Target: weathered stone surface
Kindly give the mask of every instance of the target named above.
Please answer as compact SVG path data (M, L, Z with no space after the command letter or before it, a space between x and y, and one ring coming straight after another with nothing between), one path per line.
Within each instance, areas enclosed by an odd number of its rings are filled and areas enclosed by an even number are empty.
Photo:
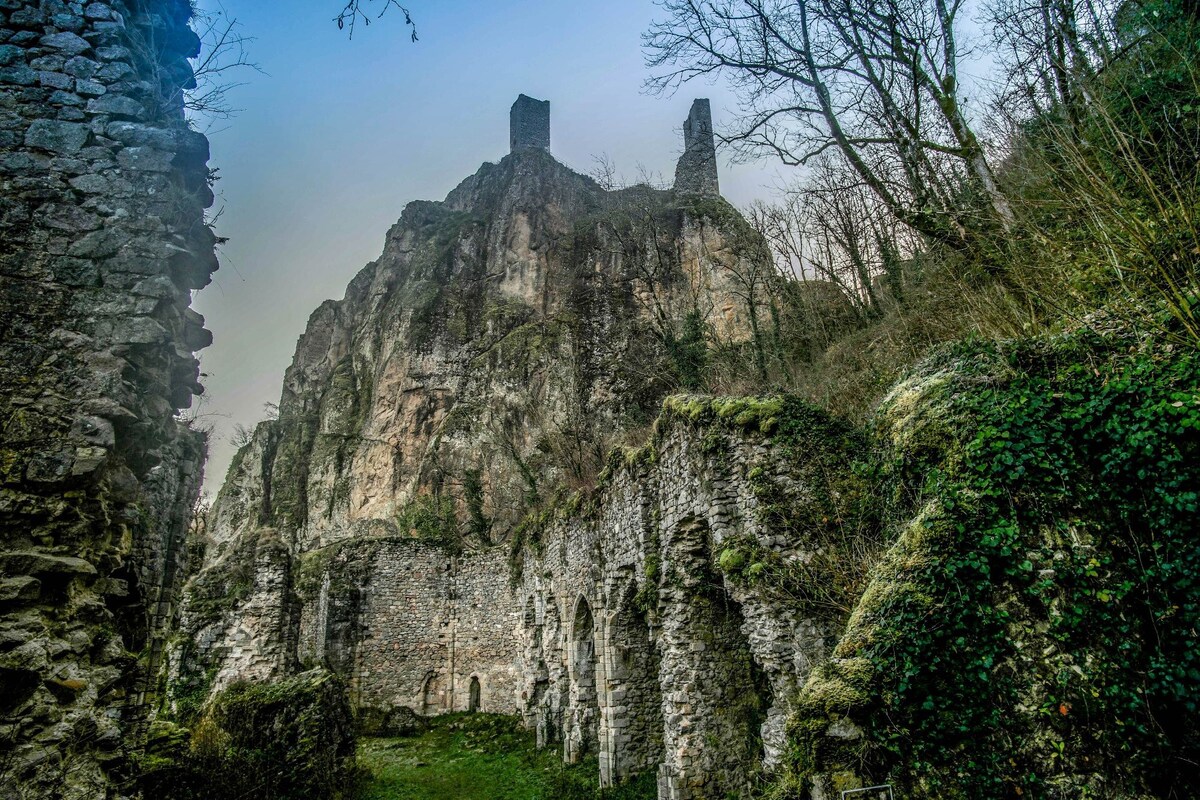
M88 113L130 117L140 117L144 112L144 108L141 102L127 96L116 94L106 94L106 95L89 100L87 106Z
M91 59L81 56L75 56L64 63L62 68L65 73L76 78L85 79L89 79L93 77L100 68L99 63Z
M17 577L0 579L0 602L35 600L39 595L41 582L32 576L22 575Z
M73 55L81 54L92 49L92 45L85 39L74 33L68 32L63 32L44 36L39 40L42 46Z
M312 663L325 663L348 679L353 700L377 723L402 708L420 716L475 709L521 714L545 746L561 746L568 761L597 756L604 786L650 769L658 773L660 798L686 800L745 793L755 766L779 761L792 696L825 652L826 621L721 576L716 550L739 536L781 559L802 559L811 543L779 536L763 521L751 473L767 473L797 504L818 493L758 429L697 428L671 416L659 421L650 455L611 462L603 489L560 513L521 520L544 492L568 478L572 451L608 448L626 429L648 424L680 377L663 341L674 341L689 315L725 342L748 337L747 309L731 276L765 253L736 211L707 191L678 194L644 188L609 193L559 164L525 134L513 153L464 181L441 203L411 203L387 237L384 253L350 282L344 300L324 303L313 313L285 378L278 419L261 423L237 456L207 521L205 563L187 585L181 621L186 640L171 663L176 699L220 690L240 677L274 681ZM116 126L113 139L141 137L136 129Z
M709 99L696 99L683 126L684 138L684 152L677 164L674 187L677 192L712 196L719 195L719 187L713 126Z
M84 124L45 119L38 119L31 124L25 135L26 146L62 153L77 153L81 150L91 134L88 126Z
M172 168L173 153L148 147L128 147L118 151L117 160L121 167L126 169L156 172L169 172Z
M71 88L74 84L74 80L71 76L56 72L50 72L44 71L38 73L38 77L40 85L58 89L66 90Z
M186 552L181 543L197 488L203 441L173 417L198 389L190 346L208 342L186 313L190 295L177 289L152 297L132 291L142 277L123 271L136 267L153 276L174 268L197 273L215 268L211 238L195 233L205 227L201 193L177 188L205 183L202 149L189 138L188 155L168 170L116 169L123 143L103 134L116 114L171 144L187 127L168 76L185 73L186 55L169 42L181 40L191 11L185 0L83 4L44 0L0 0L0 84L0 151L0 388L0 531L0 763L0 797L104 799L130 797L133 762L150 702L177 575ZM105 101L88 109L87 98Z
M0 571L7 575L44 575L48 574L65 575L95 575L97 571L91 563L76 557L52 555L34 551L11 551L0 553Z
M10 84L22 86L29 86L34 85L37 81L37 74L34 70L22 65L16 65L0 68L0 84Z

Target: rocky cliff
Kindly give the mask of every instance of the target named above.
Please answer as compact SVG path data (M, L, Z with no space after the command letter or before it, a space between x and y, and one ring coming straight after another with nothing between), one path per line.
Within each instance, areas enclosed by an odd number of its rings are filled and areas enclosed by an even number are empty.
M497 164L486 164L440 202L412 202L387 236L383 254L353 278L342 301L325 303L313 314L285 377L278 418L262 423L238 454L210 514L203 570L189 584L184 624L189 634L174 663L178 696L193 699L240 677L284 675L305 659L327 659L354 678L370 648L358 617L390 573L396 613L408 602L431 627L426 642L413 629L414 647L434 650L459 624L479 630L512 626L493 605L494 621L464 622L463 599L475 591L485 613L508 579L500 549L530 509L593 481L607 452L630 431L646 431L666 394L692 382L706 339L738 344L752 334L740 278L766 257L762 243L729 205L714 195L638 187L611 192L562 165L541 147L520 147ZM515 686L515 643L476 633L495 652L479 654L480 669L504 672ZM355 684L364 697L380 693L392 678L377 669ZM493 708L516 710L516 698L491 681ZM475 570L493 589L465 577ZM468 700L434 700L448 709ZM343 578L329 578L328 565L338 566ZM469 674L455 697L469 694Z
M239 678L274 680L320 665L341 674L361 720L473 710L518 714L569 762L595 758L602 786L653 771L660 800L753 796L821 800L870 786L904 797L1188 797L1196 795L1199 591L1196 536L1200 361L1178 332L1145 334L1100 314L1053 337L949 345L913 366L861 429L791 396L719 398L673 393L695 385L707 357L723 348L749 357L764 318L745 281L766 258L762 242L720 197L703 132L712 130L704 105L693 106L676 190L605 191L549 156L548 107L524 97L514 111L514 153L467 179L441 203L412 203L388 236L383 255L313 315L284 383L278 419L262 423L235 460L210 516L201 569L190 580L171 672L171 702L185 718Z

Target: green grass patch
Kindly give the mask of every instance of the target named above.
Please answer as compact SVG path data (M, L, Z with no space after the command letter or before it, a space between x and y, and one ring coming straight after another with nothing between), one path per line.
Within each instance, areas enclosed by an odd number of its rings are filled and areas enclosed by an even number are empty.
M560 746L538 751L533 733L522 729L514 718L488 714L451 714L433 719L428 730L413 737L365 739L360 742L359 761L368 774L358 800L568 800L600 798L604 800L642 800L656 797L654 774L650 773L620 787L601 790L598 785L598 769L595 758L575 766L562 763Z

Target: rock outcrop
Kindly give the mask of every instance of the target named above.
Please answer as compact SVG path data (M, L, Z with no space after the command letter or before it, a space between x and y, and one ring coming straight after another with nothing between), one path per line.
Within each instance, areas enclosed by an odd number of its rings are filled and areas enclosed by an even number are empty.
M707 341L742 347L755 335L743 277L762 267L767 250L743 219L719 197L638 187L610 192L563 166L541 147L522 147L466 179L442 203L412 202L388 235L382 256L353 279L343 300L324 304L314 313L285 377L278 418L262 423L238 454L210 514L202 569L188 583L181 642L170 669L176 706L195 704L238 679L273 680L321 663L346 677L354 704L374 717L404 707L421 714L475 709L524 715L545 744L562 742L569 760L599 754L604 782L659 768L664 797L683 798L742 788L755 762L778 753L789 696L823 648L825 621L721 584L713 550L744 539L786 561L807 552L756 521L757 497L745 470L755 467L780 477L780 493L813 490L766 438L778 421L739 409L755 432L703 431L665 421L654 441L663 458L645 474L605 469L605 455L628 440L643 444L667 394L692 383ZM607 488L590 489L602 469Z
M208 142L186 126L182 92L195 85L187 59L200 48L185 0L116 0L89 2L0 2L0 420L0 795L13 798L122 796L132 785L131 753L138 751L175 581L185 549L181 546L200 480L204 442L175 416L200 390L194 351L210 343L201 317L189 308L191 290L205 286L217 264L203 211L212 201L207 172Z

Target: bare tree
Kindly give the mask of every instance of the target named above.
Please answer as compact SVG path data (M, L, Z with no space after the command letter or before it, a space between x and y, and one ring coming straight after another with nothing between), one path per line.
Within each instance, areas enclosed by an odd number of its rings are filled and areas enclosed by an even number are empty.
M912 251L911 231L902 226L839 158L820 158L809 180L774 204L760 203L751 208L751 221L770 243L780 273L803 279L816 279L836 284L861 317L870 317L880 310L878 281L901 253Z
M1087 83L1116 55L1118 38L1114 26L1119 4L1116 0L989 0L984 8L984 22L991 28L998 60L1003 71L1003 81L996 108L1008 121L1057 112L1074 124L1078 123L1081 108L1086 101Z
M662 0L668 18L653 25L644 37L650 67L661 70L651 81L652 88L669 92L690 79L721 74L729 78L740 99L742 114L733 132L724 139L750 152L768 151L790 165L804 165L831 149L839 152L861 181L895 217L927 237L956 248L971 247L982 231L1009 224L1013 214L996 184L983 144L969 121L960 96L958 73L963 54L957 31L963 0Z
M593 168L586 174L595 180L604 191L613 191L622 187L622 182L618 175L615 164L606 152L599 155L592 155Z
M349 37L353 38L354 31L359 23L369 27L373 19L378 19L384 16L390 8L395 8L404 15L404 23L410 30L410 38L413 43L418 41L416 26L408 9L395 0L381 0L378 5L374 5L374 0L346 0L345 6L334 19L339 29L348 31ZM379 9L378 14L372 16L367 10Z

